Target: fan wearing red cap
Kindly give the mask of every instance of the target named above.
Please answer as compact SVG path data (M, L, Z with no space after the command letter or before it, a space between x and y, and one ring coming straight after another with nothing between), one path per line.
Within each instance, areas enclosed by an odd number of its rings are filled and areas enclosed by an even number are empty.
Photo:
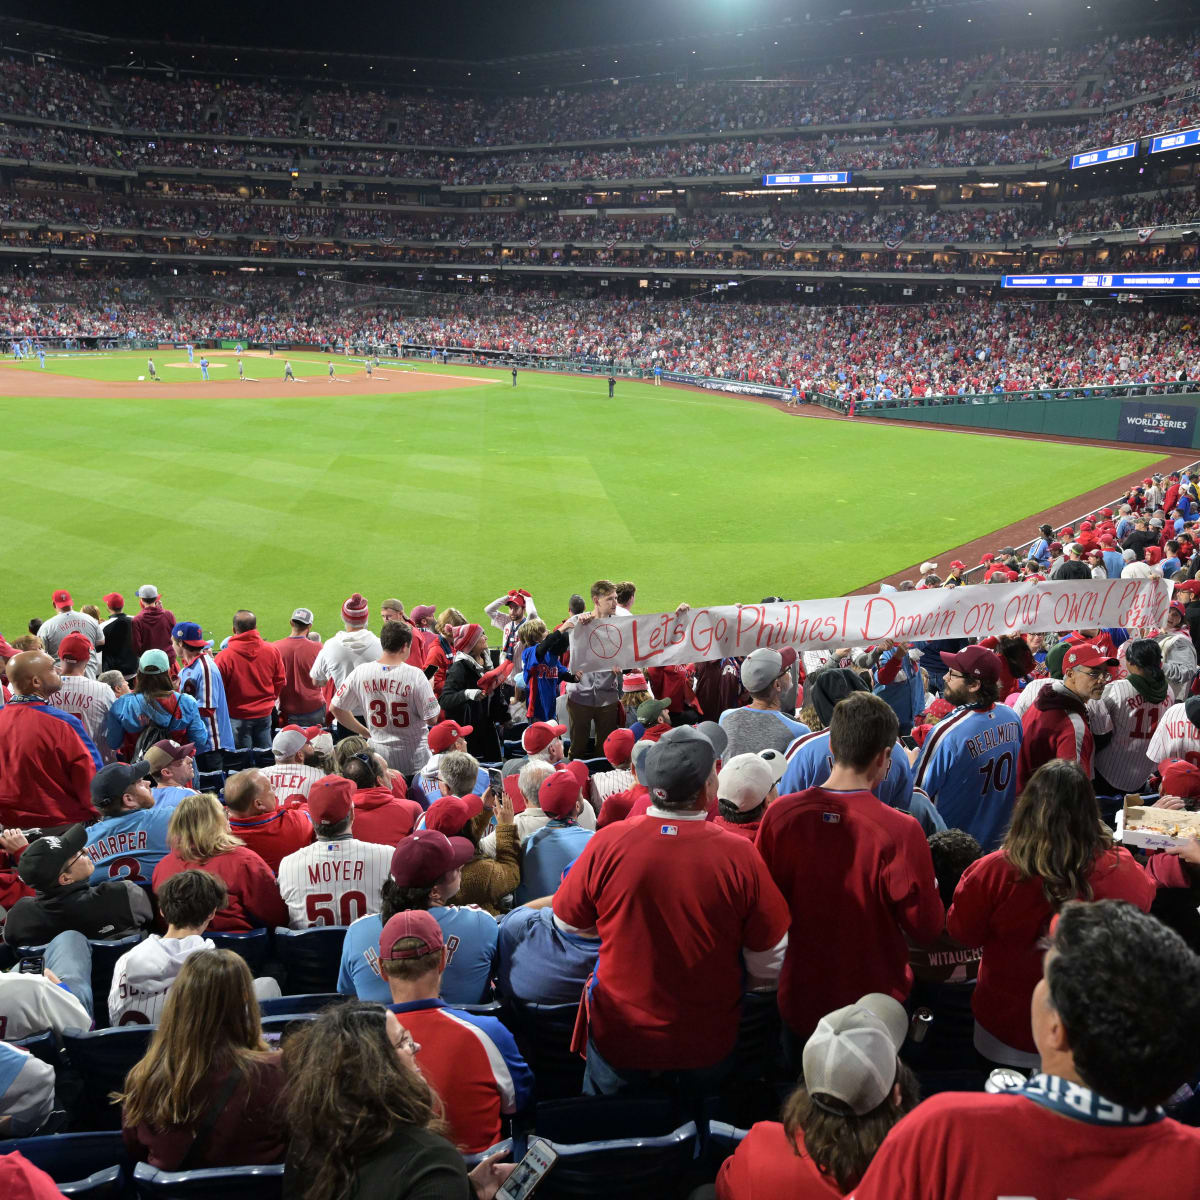
M1023 731L1017 769L1017 790L1021 791L1036 768L1055 757L1078 762L1089 779L1093 776L1094 741L1087 706L1088 701L1100 699L1107 683L1111 681L1118 661L1095 644L1083 643L1071 646L1062 658L1062 680L1054 679L1039 691L1033 704L1025 710L1022 720Z
M441 764L445 754L468 754L468 739L473 732L473 727L460 725L456 721L445 720L432 727L427 738L432 756L422 769L413 777L410 794L427 806L438 798L444 791L441 781ZM490 782L488 772L476 764L476 775L470 790L479 796L485 792Z
M317 840L282 859L278 872L280 892L289 909L289 928L306 929L315 926L345 926L379 909L381 885L388 876L392 855L392 848L353 837L355 784L342 776L326 776L311 786L307 803Z
M55 613L41 624L37 631L46 653L55 658L60 657L60 647L62 640L72 633L79 633L86 637L94 652L104 645L105 638L99 622L89 615L73 609L71 593L63 588L54 592L52 597ZM97 653L89 668L89 677L94 678L99 670L99 657Z
M522 846L521 884L514 897L515 904L523 904L555 893L566 868L583 852L593 835L593 831L582 828L576 820L585 805L579 773L564 765L545 778L539 788L538 803L541 810L549 819L543 826L526 839ZM583 767L584 783L587 773L585 764L577 764Z
M501 1117L525 1107L532 1095L533 1077L508 1030L494 1018L450 1008L439 997L448 953L442 929L430 912L407 909L392 916L383 927L379 942L379 968L391 994L391 1007L417 1043L416 1064L444 1105L449 1137L465 1153L480 1153L501 1139Z
M485 689L484 674L491 669L486 633L480 625L473 623L460 627L453 643L454 654L446 675L441 697L441 705L446 717L464 727L471 726L472 732L468 737L468 750L477 760L492 762L502 759L501 743L496 731L496 724L507 720L507 706L500 688Z
M1014 710L999 702L1004 665L1000 657L990 649L971 644L957 653L939 652L945 670L943 695L956 708L930 730L915 766L914 786L925 791L949 826L967 831L988 851L1001 844L1016 798L1016 762L1022 737L1022 724Z
M537 608L530 593L526 589L514 588L486 605L484 610L491 624L503 633L501 657L513 661L518 636L522 625L527 621L538 618Z
M116 698L113 688L88 675L92 662L93 647L91 642L82 632L73 632L66 635L59 644L61 686L54 696L54 704L78 719L94 742L99 745L106 718Z
M635 739L632 729L624 728L615 731L606 738L603 745L604 754L612 769L595 773L589 780L589 798L598 813L607 797L632 788L635 783L631 760Z

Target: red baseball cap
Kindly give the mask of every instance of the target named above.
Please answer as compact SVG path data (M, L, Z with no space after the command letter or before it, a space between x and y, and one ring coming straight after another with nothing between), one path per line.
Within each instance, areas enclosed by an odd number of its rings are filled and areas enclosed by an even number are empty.
M522 745L528 755L541 752L556 738L567 732L567 726L545 722L537 722L530 725L522 735Z
M60 643L58 655L60 659L69 659L76 662L84 662L89 661L93 649L91 641L83 633L74 632L65 636Z
M558 769L566 771L574 776L581 790L587 787L590 779L590 770L582 760L573 760L558 765Z
M314 824L333 824L344 820L353 809L353 799L357 789L352 781L343 776L323 776L311 785L308 796L308 808Z
M980 564L992 563L995 559L995 555L989 552L981 555Z
M1101 515L1107 518L1111 518L1114 514L1113 508L1106 507L1101 510Z
M939 656L946 666L957 671L969 679L985 682L998 682L1002 672L1001 659L991 650L978 645L971 645L958 652L939 652Z
M1200 767L1186 761L1166 759L1157 765L1162 780L1160 790L1161 795L1173 795L1185 798L1200 799Z
M954 560L949 564L951 569L955 569L960 570L965 569L965 565L962 561L958 560Z
M1088 643L1072 646L1065 654L1062 661L1062 670L1064 674L1069 670L1080 667L1093 667L1102 666L1108 669L1115 667L1119 661L1115 658L1107 656L1098 646Z
M622 766L630 761L632 750L635 740L632 730L628 728L620 728L608 735L603 744L603 751L606 758L613 766Z
M122 594L113 592L105 595L103 598L104 602L109 609L123 609L125 601Z
M467 863L474 855L474 847L468 838L448 837L438 830L424 829L415 831L397 844L391 860L390 877L398 887L431 887L450 871Z
M473 725L459 725L456 721L447 720L434 725L429 731L427 740L430 751L439 754L448 751L459 737L465 737L473 733Z
M580 785L574 772L564 769L555 771L544 779L539 788L538 797L538 805L545 814L552 817L559 817L573 814L581 795Z
M60 610L69 609L72 604L72 597L69 591L64 589L60 589L53 592L52 598L52 602L55 608Z
M526 607L526 603L531 597L531 593L522 589L511 589L507 594L505 603L521 608Z
M445 944L441 928L436 919L427 910L409 909L397 913L391 917L382 930L379 944L381 961L398 961L416 958L431 954L443 949ZM407 939L412 944L402 949L397 947L397 943Z
M443 796L432 803L426 813L426 828L436 830L448 836L458 835L465 825L481 813L484 808L480 796L472 794L465 797Z

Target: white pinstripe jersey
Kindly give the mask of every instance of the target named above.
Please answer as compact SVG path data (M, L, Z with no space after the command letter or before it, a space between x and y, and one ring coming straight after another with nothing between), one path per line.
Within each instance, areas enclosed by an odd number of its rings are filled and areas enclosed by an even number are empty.
M289 928L304 929L314 926L348 925L363 916L380 912L380 889L389 872L393 848L351 838L315 842L287 856L281 861L278 873L280 892L289 910Z
M281 803L290 796L300 794L307 800L310 787L315 781L324 777L324 772L317 767L305 764L287 763L265 768L264 772Z
M78 718L93 741L100 745L100 734L109 710L116 698L113 688L95 679L78 676L63 676L61 687L48 702Z
M1183 759L1195 765L1200 765L1200 729L1188 719L1184 702L1170 706L1162 716L1146 751L1148 757L1154 766L1165 759Z
M338 688L332 702L333 706L364 715L364 723L371 729L371 741L385 751L390 765L408 775L419 770L429 759L427 735L429 725L441 709L429 680L421 670L406 663L393 666L371 661L355 667Z
M1101 698L1110 715L1113 731L1112 740L1096 753L1095 767L1105 780L1124 791L1139 791L1147 782L1151 769L1147 754L1150 743L1163 715L1170 706L1170 695L1157 704L1145 701L1128 678L1107 684Z

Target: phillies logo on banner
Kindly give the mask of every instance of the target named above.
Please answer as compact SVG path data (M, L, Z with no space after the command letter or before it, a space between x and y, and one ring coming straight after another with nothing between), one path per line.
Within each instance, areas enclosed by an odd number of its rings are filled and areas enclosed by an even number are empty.
M793 647L799 651L868 645L888 638L898 642L984 637L1079 628L1162 628L1174 586L1161 578L1043 582L1027 581L1009 585L982 585L790 602L691 609L679 613L621 616L576 625L571 632L572 671L618 670L692 663L748 654L759 647Z
M1137 234L1139 243L1146 243L1153 235L1155 231L1155 227L1139 228Z
M460 237L458 241L459 247L465 249L469 244L469 237Z
M541 241L540 237L530 237L527 243L530 249L539 247Z
M1070 234L1064 234L1059 235L1057 239L1057 244L1060 248L1067 246L1070 240Z

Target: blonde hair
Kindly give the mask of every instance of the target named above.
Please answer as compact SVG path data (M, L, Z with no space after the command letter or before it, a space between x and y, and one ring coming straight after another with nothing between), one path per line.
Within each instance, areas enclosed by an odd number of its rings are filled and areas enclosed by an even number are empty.
M524 623L519 629L518 640L519 644L526 647L539 644L547 634L547 627L544 621L539 618L532 618Z
M448 607L436 618L435 629L439 634L445 634L447 626L460 626L468 623L466 616L454 607Z
M638 707L646 701L654 698L649 691L634 691L624 693L621 700L622 704L627 711L635 712Z
M226 812L215 795L207 793L185 796L176 807L169 821L167 835L168 844L178 857L187 862L203 862L245 844L242 840L231 833Z

